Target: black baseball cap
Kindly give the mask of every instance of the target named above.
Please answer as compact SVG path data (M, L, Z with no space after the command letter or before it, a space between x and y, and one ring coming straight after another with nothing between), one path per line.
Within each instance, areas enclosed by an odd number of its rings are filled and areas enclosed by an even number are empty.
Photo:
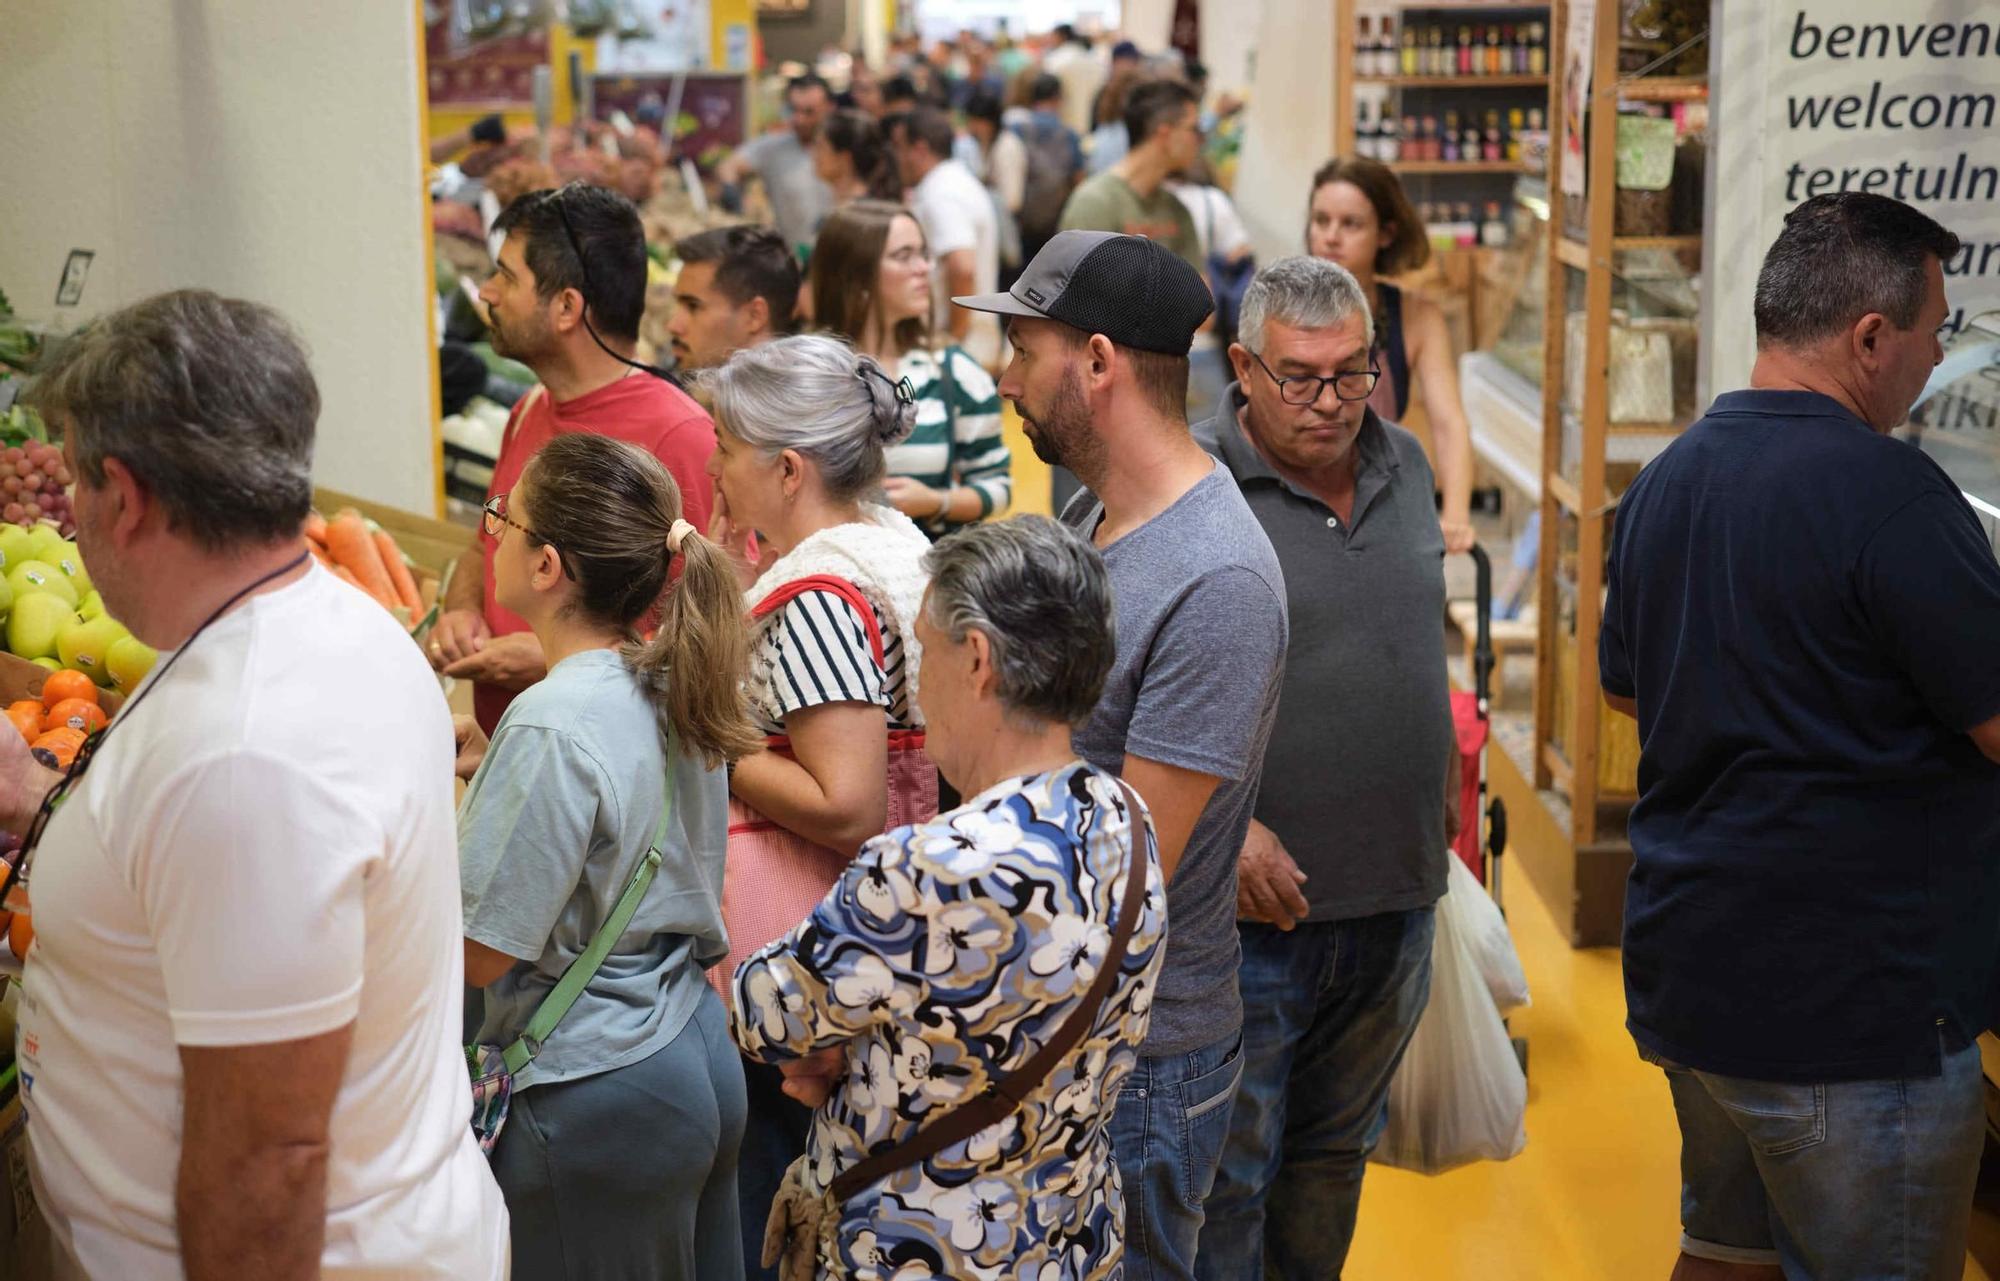
M1168 355L1187 356L1195 334L1213 310L1213 298L1199 271L1169 249L1145 237L1098 231L1063 230L1045 245L1007 292L953 298L954 303L971 311L1052 319L1092 334L1102 334L1118 345Z

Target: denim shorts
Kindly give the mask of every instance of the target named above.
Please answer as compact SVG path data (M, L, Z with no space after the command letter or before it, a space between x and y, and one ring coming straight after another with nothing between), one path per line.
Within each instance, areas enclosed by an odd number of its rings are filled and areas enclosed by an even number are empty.
M1962 1272L1970 1208L1984 1137L1982 1071L1977 1046L1941 1050L1941 1073L1935 1077L1815 1084L1762 1082L1692 1070L1641 1050L1642 1057L1666 1071L1682 1136L1682 1250L1689 1255L1725 1262L1782 1266L1787 1277L1831 1281L1868 1277L1958 1278Z

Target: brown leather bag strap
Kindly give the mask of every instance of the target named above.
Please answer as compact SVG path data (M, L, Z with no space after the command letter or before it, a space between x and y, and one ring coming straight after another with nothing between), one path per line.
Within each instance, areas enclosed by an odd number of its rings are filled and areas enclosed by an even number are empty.
M1106 955L1089 989L1054 1037L1012 1073L990 1084L983 1092L925 1126L903 1143L868 1157L838 1176L828 1188L838 1205L887 1176L926 1159L1007 1118L1088 1033L1123 964L1129 939L1137 926L1149 877L1147 857L1155 846L1136 793L1120 779L1135 837L1144 833L1144 845L1135 839L1118 916Z

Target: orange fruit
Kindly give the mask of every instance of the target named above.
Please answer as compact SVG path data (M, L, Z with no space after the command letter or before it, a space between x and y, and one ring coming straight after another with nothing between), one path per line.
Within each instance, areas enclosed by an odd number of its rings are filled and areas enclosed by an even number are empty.
M43 733L43 723L46 712L37 700L23 700L11 704L6 711L7 718L22 735L25 741L31 742Z
M34 940L34 932L29 912L23 911L14 914L8 926L8 939L10 947L17 958L25 960Z
M70 698L51 704L43 722L43 731L52 731L65 727L77 730L87 735L103 728L108 720L100 707L94 702L78 698Z
M61 702L73 699L84 700L95 706L100 704L98 690L92 679L84 673L74 670L62 670L51 674L46 678L42 687L41 698L45 706L52 707Z
M64 726L46 732L31 743L31 751L46 752L58 768L68 768L83 744L86 737L82 731Z

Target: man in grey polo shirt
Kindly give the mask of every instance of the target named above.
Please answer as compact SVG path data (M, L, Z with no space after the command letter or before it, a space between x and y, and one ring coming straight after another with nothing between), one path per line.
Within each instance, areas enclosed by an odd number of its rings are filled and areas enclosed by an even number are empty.
M1257 274L1242 301L1240 340L1229 352L1237 376L1217 416L1196 433L1233 474L1283 564L1291 631L1280 709L1238 874L1245 1070L1200 1242L1197 1276L1220 1281L1262 1276L1338 1278L1352 1237L1365 1163L1382 1130L1388 1085L1428 998L1434 905L1445 889L1447 772L1454 758L1443 632L1444 584L1432 471L1416 438L1366 408L1375 379L1369 306L1353 277L1332 262L1294 256Z
M1078 754L1129 782L1152 812L1168 887L1168 940L1146 1041L1116 1104L1110 1135L1125 1194L1127 1281L1193 1278L1205 1199L1222 1152L1241 1064L1235 901L1237 861L1249 825L1274 719L1286 641L1285 590L1277 556L1233 480L1192 438L1185 413L1189 345L1213 305L1200 273L1165 247L1141 237L1078 230L1059 233L1038 254L1009 292L954 300L1007 317L1011 360L998 387L1018 408L1031 443L1045 462L1067 464L1086 485L1062 517L1102 551L1113 587L1118 654L1098 707L1073 738Z

